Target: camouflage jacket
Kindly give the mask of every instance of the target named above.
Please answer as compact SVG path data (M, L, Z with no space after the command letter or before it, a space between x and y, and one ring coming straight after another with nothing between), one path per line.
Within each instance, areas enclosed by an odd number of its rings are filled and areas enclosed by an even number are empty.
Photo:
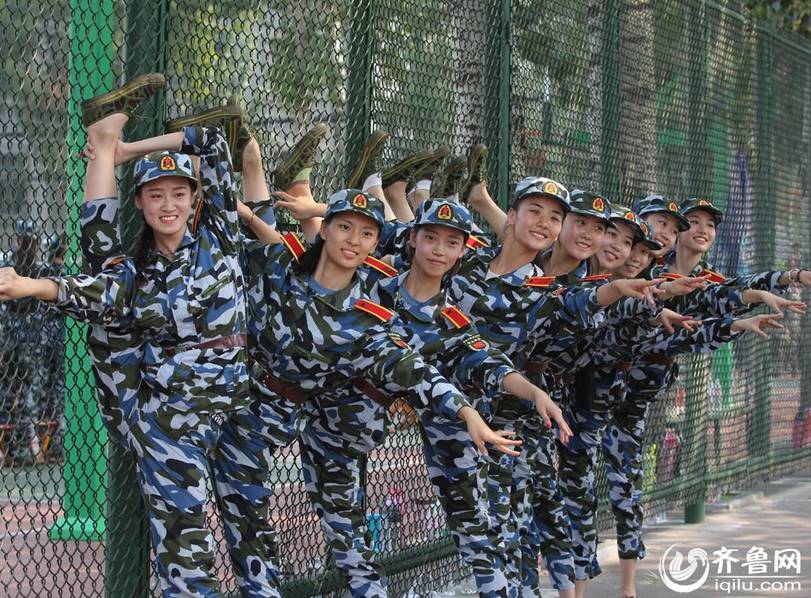
M424 409L432 408L450 419L456 419L458 410L469 404L462 394L432 366L427 364L396 331L404 328L394 312L370 300L365 290L366 280L358 275L348 287L330 294L322 294L315 290L306 276L298 272L297 259L305 249L299 238L287 233L284 245L255 247L247 254L250 276L248 311L249 315L249 347L254 369L252 378L258 385L263 372L284 383L294 386L309 396L324 394L349 385L355 378L365 378L387 394L411 392L417 405Z
M145 267L139 271L130 257L110 258L112 254L121 253L116 214L116 199L87 202L83 205L83 253L92 259L91 268L104 267L99 274L69 276L55 279L59 284L57 307L69 316L127 334L141 335L145 341L142 363L142 379L161 403L179 410L211 411L237 408L247 404L248 373L245 347L201 348L202 343L246 332L244 282L240 261L242 256L236 208L236 193L227 142L217 129L186 128L180 152L200 156L200 195L193 222L173 256L169 258L153 250Z
M490 262L498 255L499 248L486 248L471 254L464 260L459 272L452 280L449 293L450 299L472 318L483 338L500 350L520 369L539 344L550 338L560 339L560 345L575 341L580 331L598 326L604 318L603 309L597 301L597 289L588 287L563 287L552 277L546 277L537 265L529 263L512 272L499 276L489 273Z

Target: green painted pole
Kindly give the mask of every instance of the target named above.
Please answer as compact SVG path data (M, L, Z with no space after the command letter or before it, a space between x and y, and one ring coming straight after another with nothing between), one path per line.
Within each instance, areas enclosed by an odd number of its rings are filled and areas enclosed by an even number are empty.
M373 29L374 9L374 0L350 3L348 34L348 64L346 118L345 168L347 176L370 132L372 116L372 71L374 51L374 33Z
M109 524L107 529L105 571L105 596L112 598L120 596L147 596L149 592L149 574L150 570L148 524L139 489L135 465L132 455L117 443L109 443L108 503L107 509ZM142 2L128 4L125 36L126 58L124 68L127 81L140 74L165 71L166 32L168 19L168 0L146 0ZM141 139L162 133L165 110L164 93L159 93L157 97L139 108L138 117L128 123L124 131L124 139ZM129 247L138 233L133 205L123 200L120 225L123 247ZM127 190L131 184L131 169L127 168L120 187Z
M96 406L90 361L85 347L86 327L68 318L67 329L65 419L66 424L63 475L64 491L62 503L63 515L49 530L50 538L56 540L101 540L105 534L106 466L105 448L107 437ZM66 263L74 269L81 262L77 208L83 200L83 185L84 166L75 151L85 145L85 133L81 123L80 105L82 100L110 88L113 83L112 61L114 53L113 42L113 1L71 0L71 9L69 74L70 96L68 104L69 116L67 169L68 181L66 202L70 208L66 231L70 244Z
M689 155L688 168L691 193L704 194L710 191L709 160L707 144L707 122L706 118L707 92L707 59L706 6L703 1L690 4L687 19L690 59L688 67L688 128L687 132ZM690 370L688 374L690 392L687 396L684 436L686 447L686 475L695 475L698 481L685 508L684 519L686 523L699 523L704 521L708 479L707 464L707 379L709 375L707 359L702 356L690 358Z
M601 173L600 190L610 198L619 198L621 190L620 116L621 112L620 50L621 34L620 30L621 20L621 0L605 0L602 5L603 14L602 49L602 93L601 120L602 124L601 147Z
M483 97L484 105L483 141L488 146L490 159L488 166L489 189L491 194L505 209L509 205L511 117L510 108L511 80L511 51L512 35L511 0L498 0L488 5L488 18L497 34L487 34L485 41L485 76L484 80L485 92Z

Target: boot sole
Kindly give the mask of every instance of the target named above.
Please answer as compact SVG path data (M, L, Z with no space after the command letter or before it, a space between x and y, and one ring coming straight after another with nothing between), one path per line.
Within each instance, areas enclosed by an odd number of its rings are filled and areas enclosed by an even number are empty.
M165 76L159 73L149 73L134 78L122 86L83 102L81 106L83 125L88 126L110 114L121 113L130 114L140 103L152 96L157 91L165 86ZM119 100L139 90L144 90L144 97L139 100L137 104L130 109L114 110L99 118L93 118L87 114L90 110L97 109L108 104L113 104Z
M314 155L319 143L323 140L329 130L328 126L324 123L319 123L309 130L298 142L291 151L290 156L276 169L271 174L275 186L280 189L286 187L285 180L277 180L295 176L302 169L312 165L302 163L300 166L293 166L309 153ZM292 172L295 168L296 172Z
M379 153L379 146L388 139L389 134L383 131L375 131L366 142L362 150L360 158L355 168L350 176L347 180L347 186L350 188L358 188L362 185L363 181L356 181L361 175L365 169L367 163L371 157Z

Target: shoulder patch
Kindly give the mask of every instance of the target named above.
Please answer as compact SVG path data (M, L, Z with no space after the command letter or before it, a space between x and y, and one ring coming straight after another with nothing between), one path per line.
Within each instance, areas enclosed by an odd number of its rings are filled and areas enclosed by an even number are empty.
M354 302L354 307L376 317L386 323L394 317L395 313L379 304L365 299L359 299Z
M536 276L528 278L525 282L525 286L538 287L546 287L550 286L556 282L556 278L553 276Z
M677 273L665 272L663 272L656 277L659 278L664 278L668 280L677 280L683 278L683 276Z
M466 243L466 247L472 250L474 250L485 247L489 247L489 243L483 239L476 237L472 235L469 235Z
M471 324L471 319L463 312L455 306L447 306L441 312L444 317L454 325L458 329L468 328Z
M398 270L383 261L368 255L363 263L368 266L388 277L394 277L400 274Z
M578 279L578 282L589 282L604 281L610 278L610 274L595 274Z
M298 236L291 232L289 232L282 235L282 240L289 252L293 255L296 260L300 259L306 249L304 245Z
M704 269L698 276L706 276L710 282L717 283L721 283L725 282L726 278L721 274L717 272L708 269Z
M474 334L466 337L463 341L466 346L473 350L477 351L486 350L489 348L489 344L478 334Z

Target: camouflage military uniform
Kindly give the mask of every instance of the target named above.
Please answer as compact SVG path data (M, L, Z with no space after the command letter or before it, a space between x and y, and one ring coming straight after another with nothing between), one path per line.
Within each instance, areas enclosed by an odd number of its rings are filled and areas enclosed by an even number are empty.
M618 554L623 559L645 558L646 552L641 535L643 512L641 507L642 447L650 404L665 394L673 383L677 374L677 366L670 357L647 356L632 360L632 365L626 375L626 389L624 401L616 408L614 416L603 436L603 448L608 476L612 506L617 524ZM677 297L667 302L667 306L677 312L702 318L742 314L747 309L740 297L740 289L751 288L780 292L784 290L779 284L780 272L770 271L724 281L721 285L716 284L683 297ZM651 278L667 273L675 257L675 250L654 261L644 276ZM691 275L707 275L717 284L723 277L714 272L710 265L703 260L692 270ZM689 200L685 212L691 209L705 209L721 214L704 200Z
M244 286L233 182L227 145L217 130L187 128L182 151L200 156L203 199L198 206L193 230L187 232L171 261L153 251L145 267L139 273L130 259L109 263L101 275L68 277L61 280L58 306L69 314L101 325L115 333L112 346L103 335L96 338L95 350L91 331L91 346L97 359L106 351L130 366L126 373L131 375L133 360L140 357L132 336L122 331L135 330L147 339L141 362L142 392L133 398L131 380L116 378L115 373L98 367L101 398L115 403L107 410L112 424L122 431L135 455L147 509L159 576L165 594L218 595L217 581L210 576L214 553L213 541L206 525L204 474L218 450L228 454L229 445L219 446L224 415L247 405L247 373L244 344L239 335L245 333ZM239 493L229 494L220 481L231 481L231 472L214 469L215 488L238 579L244 591L272 591L263 539L247 539L256 546L252 552L240 544ZM104 233L100 215L114 215L115 206L104 205L104 200L86 206L96 214L85 219L99 224L89 240L110 252L115 233ZM150 180L156 169L180 174L188 157L165 153L136 174L136 182ZM121 408L124 395L135 404ZM188 467L171 466L179 461ZM184 169L192 179L190 165ZM118 416L124 421L116 426Z
M322 394L309 406L302 451L310 497L322 512L333 514L324 521L332 528L327 533L336 563L352 581L353 593L357 596L375 567L367 561L371 553L367 543L364 551L357 555L345 548L365 541L357 535L356 525L338 525L337 515L344 514L344 521L362 522L361 500L364 490L357 482L358 459L382 441L386 410L381 404L392 398L364 393L362 388L345 388L328 395ZM480 596L508 596L508 589L498 537L490 526L484 479L484 462L461 420L429 410L418 404L425 456L431 481L447 515L447 522L462 557L472 567ZM428 361L442 363L440 372L452 377L458 385L473 386L486 395L476 405L486 418L489 410L486 397L499 394L502 377L513 370L509 360L482 341L469 319L459 310L447 304L443 293L424 303L417 304L403 288L406 273L382 280L370 290L371 299L401 316L392 322L392 328ZM358 498L347 506L339 500L352 493ZM330 463L332 467L325 469L322 463Z
M394 312L368 300L365 292L366 278L360 275L346 288L333 292L323 289L307 274L300 270L298 260L306 249L296 236L284 235L284 246L256 247L247 254L252 279L249 288L249 332L255 402L253 408L263 424L248 434L246 440L255 449L254 463L268 471L275 448L291 443L301 429L300 404L345 387L361 376L388 394L409 392L420 409L432 407L449 419L456 419L458 410L468 405L464 397L431 366L427 365L389 325L396 320ZM349 505L356 503L357 474L345 456L336 460L312 459L307 449L318 450L320 454L330 454L330 440L341 435L342 427L329 429L303 447L302 459L306 483L323 528L331 542L331 530L352 528L355 534L352 546L342 546L339 539L332 543L335 558L344 562L371 563L373 559L365 538L365 522L351 517L354 511ZM353 594L369 596L385 595L384 583L372 564L372 572L350 581ZM327 214L350 201L364 207L379 201L359 191L349 190L332 195ZM335 487L317 488L316 479L336 480ZM369 216L382 224L382 208L380 204L379 219ZM319 500L321 496L333 497L337 501ZM256 519L265 518L258 509ZM349 495L340 493L349 488Z
M502 351L520 370L536 345L551 337L559 338L561 343L574 340L577 332L598 325L602 318L602 308L596 301L596 290L560 287L552 277L545 277L537 265L527 264L508 274L495 276L489 274L489 265L499 252L499 248L487 248L470 255L463 263L459 273L452 281L450 297L463 311L471 316L484 339ZM517 590L521 585L522 539L527 527L528 499L526 492L530 477L526 450L522 449L521 456L514 458L503 454L490 462L488 480L493 524L502 536L508 555L507 570ZM536 417L534 407L512 397L505 397L494 407L491 421L496 428L514 430L524 442L523 421ZM553 583L558 590L573 587L573 572L570 554L563 550L562 554L550 556L546 562Z

